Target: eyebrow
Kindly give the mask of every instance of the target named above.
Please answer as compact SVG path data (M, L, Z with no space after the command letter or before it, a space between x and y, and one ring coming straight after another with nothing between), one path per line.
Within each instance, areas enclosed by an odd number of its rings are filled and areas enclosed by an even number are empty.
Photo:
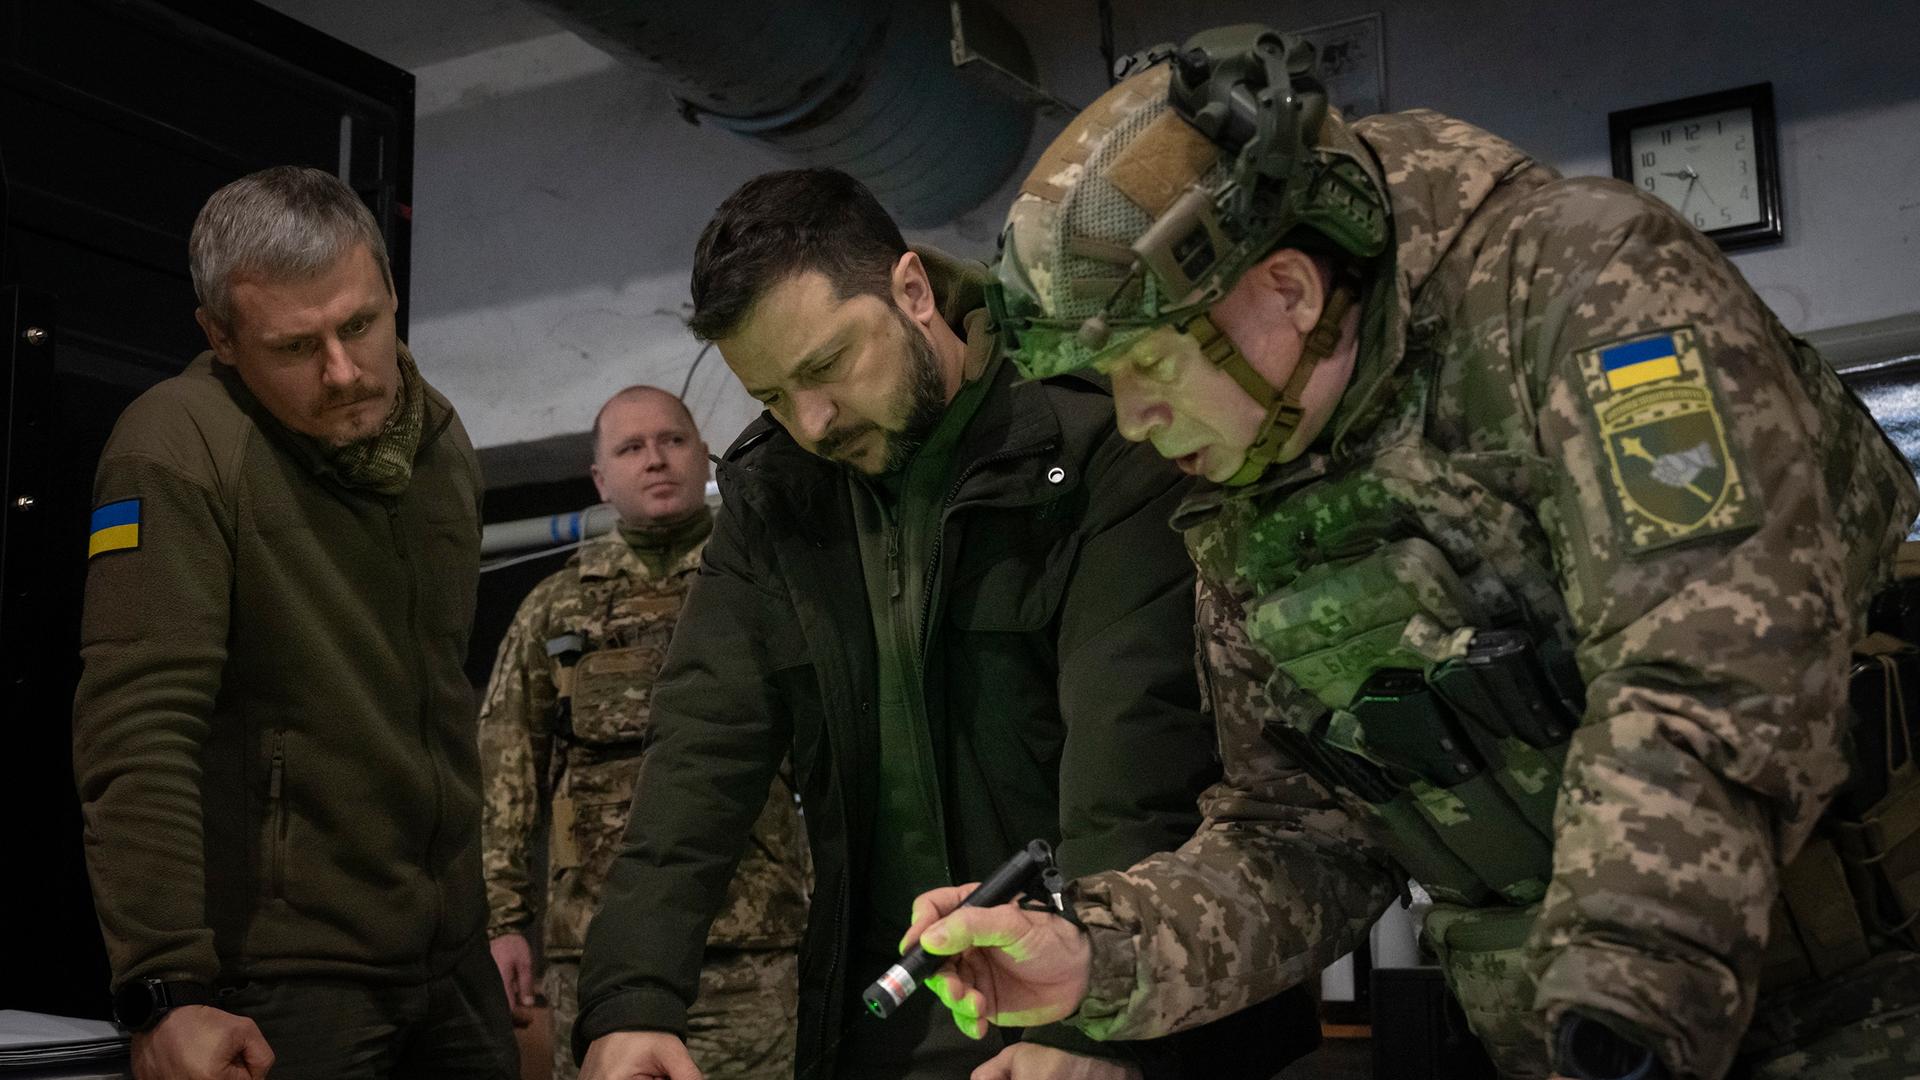
M819 365L820 361L835 354L847 345L839 335L835 335L827 343L804 355L793 366L788 378L790 378ZM747 386L742 386L750 396L757 398L778 389L778 386L762 388Z

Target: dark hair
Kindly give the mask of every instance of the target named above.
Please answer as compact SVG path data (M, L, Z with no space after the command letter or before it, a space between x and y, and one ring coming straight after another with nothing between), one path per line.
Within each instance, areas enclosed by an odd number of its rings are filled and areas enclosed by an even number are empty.
M898 227L868 189L855 178L832 168L807 168L768 173L746 183L723 201L701 234L696 248L691 284L694 312L687 325L696 336L709 342L732 331L767 289L795 274L811 270L825 274L841 299L864 294L890 297L892 267L908 249Z

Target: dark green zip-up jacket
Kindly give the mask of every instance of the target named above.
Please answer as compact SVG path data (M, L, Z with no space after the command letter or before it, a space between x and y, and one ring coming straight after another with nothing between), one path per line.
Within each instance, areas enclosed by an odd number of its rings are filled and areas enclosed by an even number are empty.
M1146 446L1126 443L1115 431L1112 400L1101 383L1072 376L1024 384L1003 364L954 451L955 473L936 550L944 561L928 611L923 686L954 880L981 880L1030 838L1049 840L1069 878L1176 847L1196 828L1196 795L1219 775L1208 718L1200 712L1192 656L1193 570L1167 520L1188 485ZM806 452L766 416L744 431L718 469L723 503L654 696L655 741L643 763L625 846L586 944L575 1049L617 1029L681 1030L697 985L702 946L776 767L791 747L816 869L816 890L802 956L798 1066L801 1076L829 1076L838 1033L874 972L847 969L872 882L888 868L870 865L871 816L878 810L875 637L846 472ZM1111 1056L1134 1048L1101 1046L1057 1026L1028 1033L1044 1043ZM960 332L986 332L960 293L942 309ZM1308 1044L1278 1035L1283 1061Z
M75 702L75 767L84 816L86 857L116 983L144 975L218 982L303 975L408 983L436 976L485 933L479 854L479 781L472 691L462 671L477 583L480 481L476 456L451 406L431 389L410 484L393 498L338 482L316 444L287 431L247 392L234 371L203 353L184 372L144 393L119 419L98 469L95 506L138 500L137 545L90 556L82 635L84 670Z

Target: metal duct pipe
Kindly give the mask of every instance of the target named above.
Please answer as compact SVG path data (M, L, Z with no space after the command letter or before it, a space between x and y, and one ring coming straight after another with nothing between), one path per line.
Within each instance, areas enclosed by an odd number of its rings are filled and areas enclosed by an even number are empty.
M864 181L905 227L939 226L982 202L1003 183L1023 157L1033 124L1033 105L971 68L955 66L952 30L963 8L937 0L533 0L538 7L607 52L647 69L670 88L689 121L716 126L776 147L801 163L838 167ZM968 37L991 41L1003 65L1030 82L1032 58L1016 31L986 5L969 0L964 7Z
M612 530L620 519L610 503L598 503L578 511L488 524L483 527L481 550L483 557L535 548L550 548L573 544L600 536ZM720 504L718 484L709 479L705 488L705 501L710 508L717 508Z

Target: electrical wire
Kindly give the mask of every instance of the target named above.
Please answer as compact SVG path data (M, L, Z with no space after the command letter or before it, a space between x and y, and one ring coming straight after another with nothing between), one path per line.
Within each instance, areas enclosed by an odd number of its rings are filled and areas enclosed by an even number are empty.
M690 366L677 396L684 402L685 398L695 374L703 359L713 347L713 343L709 341L703 345Z
M592 541L592 537L560 546L546 548L520 555L506 557L482 564L478 571L483 574L554 555L572 551Z

